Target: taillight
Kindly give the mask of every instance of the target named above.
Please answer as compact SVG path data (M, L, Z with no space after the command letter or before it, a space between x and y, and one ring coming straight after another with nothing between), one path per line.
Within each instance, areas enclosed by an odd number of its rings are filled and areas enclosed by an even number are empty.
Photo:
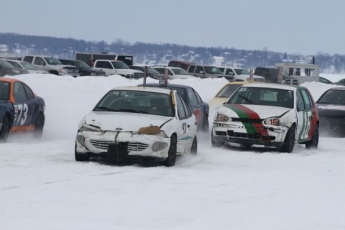
M199 123L201 120L202 114L202 110L199 108L193 110L195 111L193 112L196 118L196 122Z

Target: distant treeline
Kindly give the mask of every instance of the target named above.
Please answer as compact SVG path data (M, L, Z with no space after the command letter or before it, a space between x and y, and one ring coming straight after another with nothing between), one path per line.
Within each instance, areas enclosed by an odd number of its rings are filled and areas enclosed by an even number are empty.
M276 63L285 62L304 62L311 63L311 55L293 54L263 50L249 50L221 47L198 47L174 44L162 43L150 43L136 42L132 44L128 42L118 39L110 43L103 41L88 41L69 38L62 38L43 36L24 35L12 33L0 33L0 45L7 45L10 52L14 52L24 54L48 54L63 57L73 58L74 52L110 52L122 54L133 54L135 58L135 63L143 63L158 64L166 62L172 59L185 60L205 64L215 64L215 57L223 57L223 64L230 65L241 65L247 68L254 68L257 66L271 66ZM319 52L315 57L315 62L320 66L321 72L327 72L340 73L345 72L345 55L334 54L334 55Z

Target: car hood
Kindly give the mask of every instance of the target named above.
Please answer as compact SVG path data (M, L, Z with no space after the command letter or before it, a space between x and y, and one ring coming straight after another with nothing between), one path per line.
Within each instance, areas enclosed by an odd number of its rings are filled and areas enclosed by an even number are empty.
M281 107L265 106L259 105L237 104L225 104L225 105L219 108L217 112L234 118L244 118L261 119L265 119L269 117L280 117L292 109L288 108Z
M213 98L209 101L208 105L209 103L210 108L216 110L220 108L222 105L223 107L223 103L227 101L228 101L229 98L221 97L219 97L215 98L217 97Z
M150 126L161 126L166 122L172 119L172 117L159 116L155 115L143 114L123 112L106 112L96 111L98 112L92 111L84 118L84 122L88 125L96 126L103 130L109 130L116 131L114 130L129 131L138 131L140 128Z
M180 75L176 74L169 77L173 78L172 79L176 78L183 79L196 78L194 76L190 75Z

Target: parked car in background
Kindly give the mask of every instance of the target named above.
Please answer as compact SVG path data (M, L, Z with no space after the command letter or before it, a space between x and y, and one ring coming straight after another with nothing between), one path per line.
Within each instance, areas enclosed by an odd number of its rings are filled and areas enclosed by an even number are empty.
M279 69L275 67L257 67L254 72L254 76L255 75L261 76L265 78L265 82L270 83L278 83Z
M319 82L327 84L334 84L334 83L326 78L322 77L319 76Z
M186 70L183 69L178 67L160 66L155 66L151 67L153 68L157 71L164 76L166 69L168 72L168 78L171 79L186 79L195 78L194 76L189 74Z
M77 67L79 70L79 76L104 76L106 75L104 71L95 69L91 67L85 62L80 60L66 59L59 59L60 62L65 65L71 65Z
M176 155L192 153L197 154L197 138L196 134L197 130L195 117L188 108L179 94L175 91L167 89L147 87L117 87L106 93L90 113L85 116L78 125L78 130L75 142L75 157L76 161L88 161L93 156L109 157L115 160L120 161L132 160L135 161L160 161L167 166L174 166L176 159Z
M5 60L0 59L0 77L3 76L9 75L10 76L22 74L27 74L28 72L27 70L19 69L21 68L16 68L8 62Z
M35 94L25 83L15 79L11 78L0 78L0 142L6 142L9 133L20 132L26 132L30 131L35 133L35 137L41 137L42 135L44 125L45 117L44 113L45 109L45 103L43 99Z
M152 78L155 79L162 79L164 78L164 74L162 74L155 69L150 66L147 66L147 76ZM138 70L144 72L145 74L145 66L141 65L131 65L133 66L128 66L132 69Z
M168 83L164 84L158 83L150 83L146 84L146 88L147 87L166 88L171 90L175 90L179 93L186 104L195 116L196 118L198 130L202 132L208 133L209 129L209 120L208 122L209 114L209 107L208 103L204 102L201 98L197 91L193 88L189 86L177 84L172 84ZM143 86L142 84L138 86Z
M331 88L324 92L316 102L320 119L320 134L328 136L345 137L345 87L338 86L340 87L335 87Z
M70 75L74 77L80 76L79 75L79 71L77 67L70 65L64 65L57 59L51 56L37 55L27 55L22 58L22 61L25 61L30 63L37 67L38 69L47 71L48 72L52 74L63 76L66 75Z
M342 79L336 82L334 82L334 84L339 85L345 86L345 79Z
M235 82L230 82L224 85L217 93L214 98L211 99L208 103L209 105L211 110L216 110L220 107L226 102L227 102L231 95L238 89L245 84L247 84L250 82L237 81L233 81Z
M246 69L238 67L218 67L227 79L233 81L240 81L244 82L249 81L250 76L250 72ZM256 82L265 82L265 78L261 76L255 75L253 73L253 81Z
M106 74L106 76L113 75L120 75L126 78L133 78L138 79L144 77L144 73L142 71L131 69L122 61L106 60L99 59L94 62L93 68L104 71Z
M171 67L176 67L181 68L185 70L188 70L189 66L192 65L197 65L196 63L184 61L175 60L171 60L170 62L169 60L168 66Z
M9 59L5 60L8 62L16 68L28 71L28 73L35 74L48 74L48 72L43 70L41 70L36 67L30 63L24 61L16 60L7 60Z
M195 64L194 65L190 64L192 65L189 65L188 70L187 70L191 75L202 78L222 78L224 77L228 79L226 80L232 81L233 79L233 77L226 76L215 66L207 66Z
M226 143L236 143L248 148L254 145L261 145L265 146L276 147L282 152L292 153L295 143L305 144L306 148L317 148L319 139L319 120L317 108L312 96L307 88L298 85L294 86L280 84L252 83L244 85L236 91L224 105L218 109L213 122L213 129L211 133L211 139L213 147L218 147L222 146Z

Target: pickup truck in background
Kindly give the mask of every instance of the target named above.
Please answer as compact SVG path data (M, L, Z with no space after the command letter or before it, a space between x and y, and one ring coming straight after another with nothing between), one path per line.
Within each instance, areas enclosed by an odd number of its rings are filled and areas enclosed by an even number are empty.
M233 79L230 81L241 81L246 82L250 80L250 72L246 69L238 67L218 67L227 79ZM255 75L253 75L253 81L256 82L265 82L265 78L261 76Z
M50 56L32 55L27 55L22 58L22 61L25 61L30 63L35 66L40 70L44 70L52 74L63 76L61 75L70 75L74 77L80 76L79 75L79 71L77 67L70 65L63 65L59 60L55 58Z
M113 75L120 75L127 78L134 78L136 79L144 77L144 73L142 71L131 69L125 63L121 61L111 60L95 60L93 67L95 69L101 70L105 72L106 76Z
M131 66L133 65L133 55L121 54L115 54L109 53L111 54L105 53L97 53L79 52L75 52L75 60L80 60L86 62L89 66L93 67L95 65L93 65L96 60L111 60L115 61L115 60L124 62L126 65Z

